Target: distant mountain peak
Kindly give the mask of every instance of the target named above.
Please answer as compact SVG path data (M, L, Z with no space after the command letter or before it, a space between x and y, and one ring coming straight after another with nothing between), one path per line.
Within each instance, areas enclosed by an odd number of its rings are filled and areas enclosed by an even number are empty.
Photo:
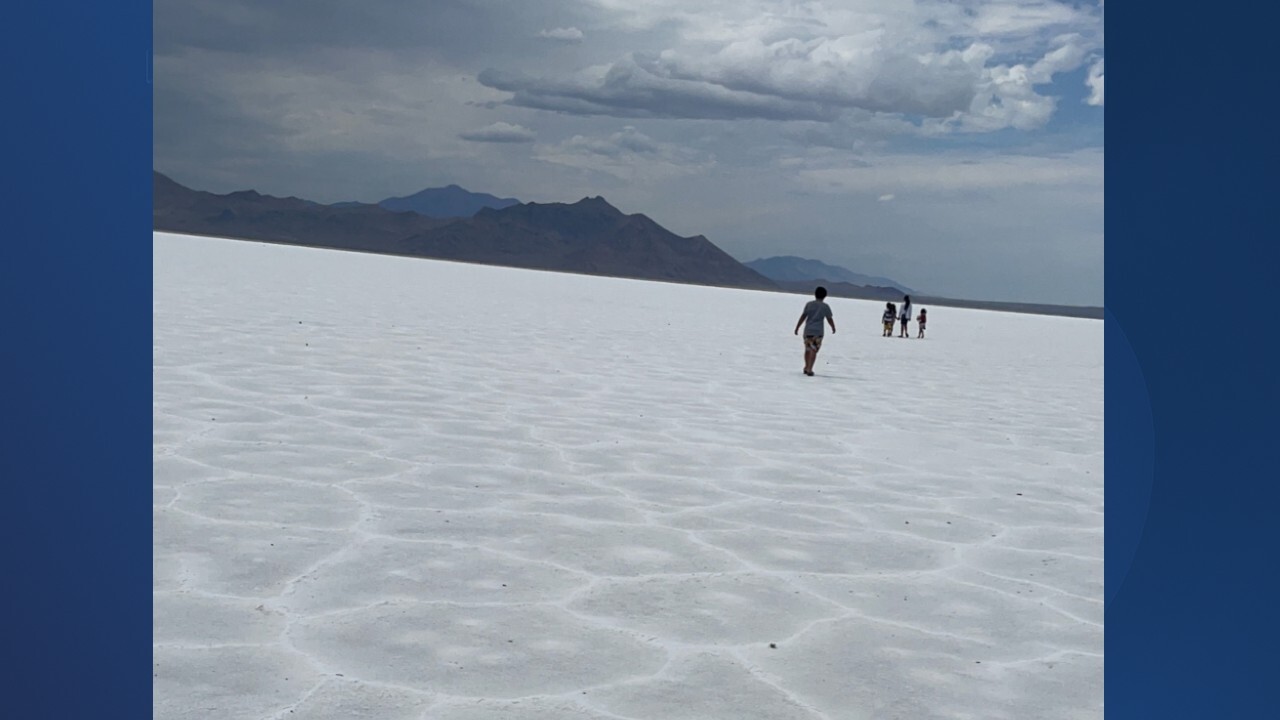
M410 211L430 217L443 218L458 218L473 217L480 211L486 209L499 209L520 204L520 200L513 198L500 198L491 194L472 192L456 184L450 184L444 187L427 188L407 196L388 198L376 204L386 209L398 212Z
M585 197L571 205L573 206L588 209L603 210L620 215L624 214L610 203L602 196L593 196L589 197Z
M825 263L821 261L792 255L756 259L744 264L772 280L782 282L842 282L857 286L890 288L908 294L916 291L888 278L857 273L846 268Z

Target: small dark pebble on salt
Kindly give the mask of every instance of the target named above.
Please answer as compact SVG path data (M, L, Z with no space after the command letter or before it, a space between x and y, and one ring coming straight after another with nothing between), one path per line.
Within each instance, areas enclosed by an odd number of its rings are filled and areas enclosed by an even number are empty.
M776 643L770 643L769 646L772 649L776 649Z

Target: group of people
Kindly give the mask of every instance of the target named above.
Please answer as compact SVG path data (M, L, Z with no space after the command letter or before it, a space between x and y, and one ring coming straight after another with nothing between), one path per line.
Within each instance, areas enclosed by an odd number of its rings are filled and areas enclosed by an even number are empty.
M904 296L902 309L898 311L894 303L886 302L886 309L882 316L883 330L882 337L892 337L896 318L900 323L900 333L898 337L909 339L908 324L911 319L911 302L909 294ZM921 308L916 319L919 328L917 337L923 339L927 320L927 309Z
M815 299L806 304L793 332L799 335L802 325L804 329L804 367L803 371L806 376L814 376L813 366L822 344L825 331L824 322L829 325L833 334L837 331L830 306L825 303L827 290L820 286L815 289ZM899 320L901 325L900 337L909 338L908 324L911 319L912 304L909 295L905 295L900 312L893 302L886 303L886 309L882 317L884 329L883 336L892 338L895 318ZM922 307L916 320L920 329L917 337L923 338L927 319L927 311Z

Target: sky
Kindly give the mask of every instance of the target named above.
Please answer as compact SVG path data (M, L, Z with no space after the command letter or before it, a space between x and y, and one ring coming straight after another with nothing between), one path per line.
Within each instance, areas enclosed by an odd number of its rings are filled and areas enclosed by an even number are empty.
M626 213L643 213L679 235L703 235L741 261L792 254L890 278L928 294L979 299L1098 305L1103 301L1103 4L1097 3L870 0L771 2L755 0L390 0L355 3L332 0L156 0L154 33L154 168L193 188L221 193L245 189L324 202L377 200L450 184L529 202L570 202L598 194Z

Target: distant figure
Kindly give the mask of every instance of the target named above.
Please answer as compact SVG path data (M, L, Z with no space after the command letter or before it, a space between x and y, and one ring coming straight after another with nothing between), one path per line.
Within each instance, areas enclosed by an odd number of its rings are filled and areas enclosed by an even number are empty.
M908 323L911 318L911 301L909 295L905 295L899 316L900 324L900 332L899 337L905 338L909 338L908 327Z
M885 311L882 316L883 330L882 337L892 337L896 316L896 308L893 302L887 302Z
M824 301L828 291L820 286L815 289L815 300L811 301L806 304L797 324L793 334L799 334L801 325L804 324L804 354L805 364L803 372L807 376L814 376L813 366L824 337L824 320L830 324L833 335L836 331L831 309Z
M924 338L927 318L927 309L922 308L917 319L919 329L917 338Z

